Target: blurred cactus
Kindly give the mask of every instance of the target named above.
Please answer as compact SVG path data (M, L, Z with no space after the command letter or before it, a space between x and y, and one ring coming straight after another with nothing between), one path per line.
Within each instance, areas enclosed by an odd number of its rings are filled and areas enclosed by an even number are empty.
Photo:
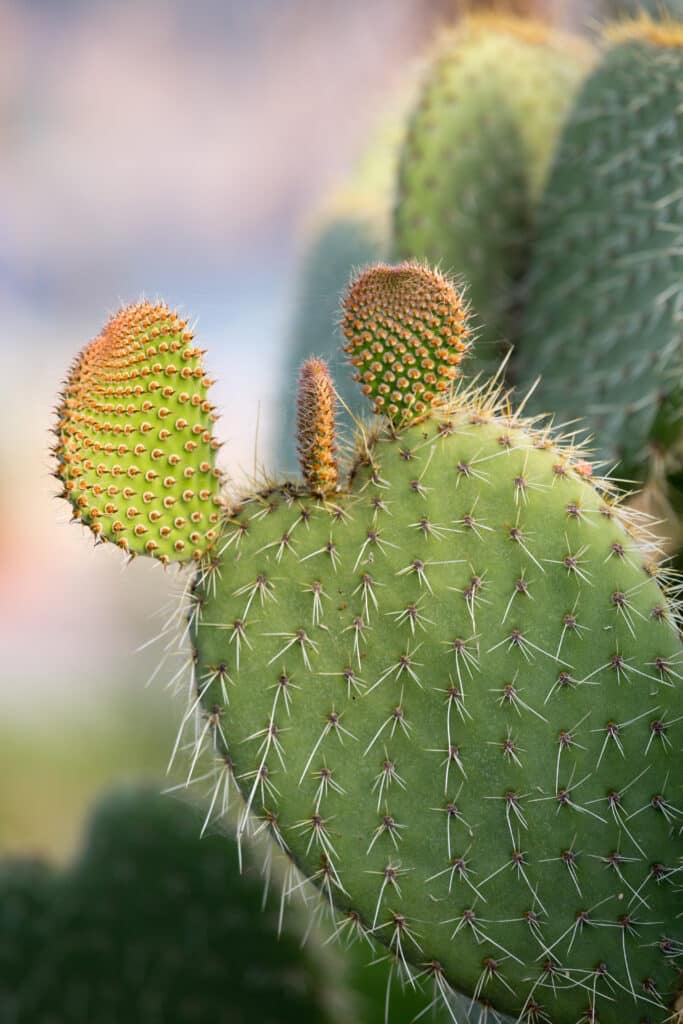
M471 369L495 372L505 345L514 337L515 287L524 269L536 197L543 183L557 133L590 57L590 50L576 39L557 33L544 23L497 15L470 17L440 39L417 106L411 117L400 162L394 220L394 252L400 258L423 257L447 271L461 275L468 284L468 296L482 320Z
M123 1024L165 1024L219 1021L307 1021L330 1024L352 1019L343 994L343 964L335 954L315 942L299 947L307 921L292 912L285 933L277 939L277 903L262 911L263 883L252 866L240 877L234 844L223 834L199 839L202 817L198 810L145 788L115 792L97 806L81 855L64 874L37 865L5 863L0 874L0 1018L4 1024L92 1024Z
M547 188L539 204L536 235L529 269L523 335L517 366L520 379L529 381L540 372L544 380L531 401L536 410L552 409L562 421L578 419L593 432L600 458L628 477L662 479L682 466L683 414L681 403L683 260L680 196L683 190L683 26L640 19L608 30L605 56L584 85L563 131Z
M669 19L683 18L683 0L597 0L595 14L611 19L631 18L643 15L665 21Z
M426 1005L424 994L401 987L395 978L387 996L388 968L367 943L348 951L329 943L330 934L323 922L311 929L302 899L286 912L283 933L278 935L278 882L272 878L271 896L263 910L264 881L256 867L256 851L247 857L246 871L240 876L235 842L223 833L198 837L206 809L160 795L150 785L137 785L103 796L96 806L78 859L63 873L41 863L24 860L0 862L0 1020L5 1024L92 1024L152 1024L187 1024L191 1022L310 1021L319 1024L374 1024L382 1020L387 997L395 1024L408 1024Z

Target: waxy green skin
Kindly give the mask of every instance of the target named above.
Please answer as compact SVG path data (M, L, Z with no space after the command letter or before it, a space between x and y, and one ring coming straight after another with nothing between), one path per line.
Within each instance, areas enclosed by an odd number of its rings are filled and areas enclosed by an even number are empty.
M467 294L479 316L477 344L470 370L494 373L505 345L517 335L515 288L526 266L536 199L543 183L558 132L587 63L588 52L568 40L524 38L528 30L523 19L472 18L441 41L408 126L399 164L394 220L394 252L397 258L425 258L448 273L462 274L468 285Z
M308 876L416 968L437 960L451 986L470 995L478 990L487 957L496 962L480 992L498 1010L519 1014L535 998L555 1024L574 1024L594 1001L601 1024L664 1020L676 986L675 971L658 943L677 934L675 867L680 856L680 646L664 595L643 566L643 552L600 493L542 436L519 423L465 408L435 415L401 432L379 435L356 470L349 490L321 503L288 487L248 498L225 525L219 573L209 568L196 584L193 613L197 684L208 725L227 750L250 812L271 822L273 832ZM397 869L398 888L384 881L387 865ZM484 581L473 603L468 596L474 576ZM404 610L417 606L414 634ZM612 868L607 860L617 850L625 859ZM515 757L504 755L505 739L513 740ZM384 762L391 761L397 775L387 780ZM538 916L537 928L523 918L531 910ZM608 978L593 974L600 963L607 965ZM321 770L330 770L331 782L321 786ZM474 929L461 915L474 909ZM457 758L448 762L448 746L458 747ZM381 828L385 816L394 822L393 831ZM621 794L611 810L609 793Z
M517 381L528 385L540 374L542 380L529 405L534 412L552 410L559 422L580 417L607 466L619 462L619 476L642 480L648 477L653 462L678 445L674 460L680 467L681 409L681 303L683 299L683 249L681 245L681 210L683 126L683 46L654 45L646 39L613 44L579 93L560 137L547 187L538 205L535 236L529 265L521 340L515 355Z

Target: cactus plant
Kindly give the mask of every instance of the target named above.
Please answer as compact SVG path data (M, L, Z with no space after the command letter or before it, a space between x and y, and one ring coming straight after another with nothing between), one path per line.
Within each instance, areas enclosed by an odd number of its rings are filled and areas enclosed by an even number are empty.
M590 58L590 50L576 39L555 33L548 25L502 15L471 16L440 39L417 106L410 120L400 160L394 222L394 247L397 258L422 257L463 275L469 283L470 297L482 321L473 369L495 372L504 344L516 336L514 288L524 269L536 197L543 182L557 132Z
M543 381L532 401L534 409L551 409L563 420L586 416L601 458L608 464L620 463L620 473L637 479L660 477L680 467L682 428L680 390L683 257L680 214L683 173L679 154L683 143L683 26L641 18L609 30L605 55L580 92L562 134L545 193L538 206L536 234L528 276L522 344L518 348L518 375L523 381L542 373Z
M195 576L189 613L195 672L191 707L199 716L193 762L207 745L227 759L245 799L238 832L266 831L342 913L341 933L379 937L402 969L429 982L448 1001L454 988L468 995L482 1012L511 1012L524 1022L664 1022L676 992L676 906L680 823L681 649L675 604L646 532L582 455L512 409L494 383L469 389L456 380L468 342L463 300L441 275L420 264L373 267L351 282L342 322L353 364L371 396L390 394L384 417L362 433L351 466L336 484L327 377L319 367L306 372L318 385L301 387L300 447L306 483L277 481L227 502L219 537ZM325 423L311 444L311 417L323 406Z

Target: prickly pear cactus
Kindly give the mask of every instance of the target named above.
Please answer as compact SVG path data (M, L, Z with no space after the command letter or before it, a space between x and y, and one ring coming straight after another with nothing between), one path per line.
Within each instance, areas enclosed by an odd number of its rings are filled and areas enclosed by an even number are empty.
M550 27L521 18L485 15L467 19L440 41L417 106L411 118L401 156L394 220L395 252L399 258L425 258L451 272L462 273L468 281L470 298L482 321L472 369L494 372L500 360L501 344L515 335L514 288L525 266L535 200L544 179L559 127L591 54L577 40L555 34Z
M538 208L536 235L528 278L523 337L517 351L519 379L530 380L541 373L543 380L532 400L534 410L552 410L561 422L585 416L601 458L609 465L619 462L619 475L641 479L657 471L652 467L662 459L667 470L681 465L682 424L680 394L683 282L681 215L683 123L683 26L640 19L611 29L605 55L580 92L561 136L547 188Z
M118 792L100 801L84 849L77 861L64 875L30 863L4 864L0 873L0 1018L4 1024L37 1024L53 1020L63 1024L119 1024L126 1019L141 1024L187 1024L191 1022L302 1021L333 1024L355 1019L343 988L345 965L335 950L315 941L298 946L307 924L301 915L288 914L286 932L278 939L277 899L262 908L263 881L252 866L240 877L235 846L225 835L198 836L203 817L198 810L142 787Z
M528 1024L636 1024L665 1021L676 995L679 931L681 682L683 658L667 571L658 568L647 534L578 450L556 443L548 431L514 413L492 383L476 390L451 385L442 391L427 386L434 362L457 369L468 344L461 299L423 265L372 268L351 284L345 304L344 331L351 356L374 361L371 397L385 384L428 405L420 417L414 400L399 401L361 437L351 466L341 483L272 485L230 503L217 545L196 576L189 615L195 673L193 706L201 710L195 758L208 742L220 749L245 797L240 832L266 831L342 913L340 934L381 938L396 961L447 1001L458 989L486 1014L510 1013ZM304 480L320 480L320 447L300 444ZM303 387L299 421L309 426L318 399Z

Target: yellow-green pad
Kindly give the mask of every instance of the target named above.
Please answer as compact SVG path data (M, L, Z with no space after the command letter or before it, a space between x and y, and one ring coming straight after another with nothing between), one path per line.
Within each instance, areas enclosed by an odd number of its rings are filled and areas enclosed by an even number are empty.
M75 514L101 541L112 541L131 554L145 553L164 561L198 559L211 547L217 533L220 475L214 466L217 444L211 431L215 415L207 394L210 382L202 365L202 351L196 347L186 323L164 305L143 303L120 310L77 358L66 381L56 430L58 473Z

